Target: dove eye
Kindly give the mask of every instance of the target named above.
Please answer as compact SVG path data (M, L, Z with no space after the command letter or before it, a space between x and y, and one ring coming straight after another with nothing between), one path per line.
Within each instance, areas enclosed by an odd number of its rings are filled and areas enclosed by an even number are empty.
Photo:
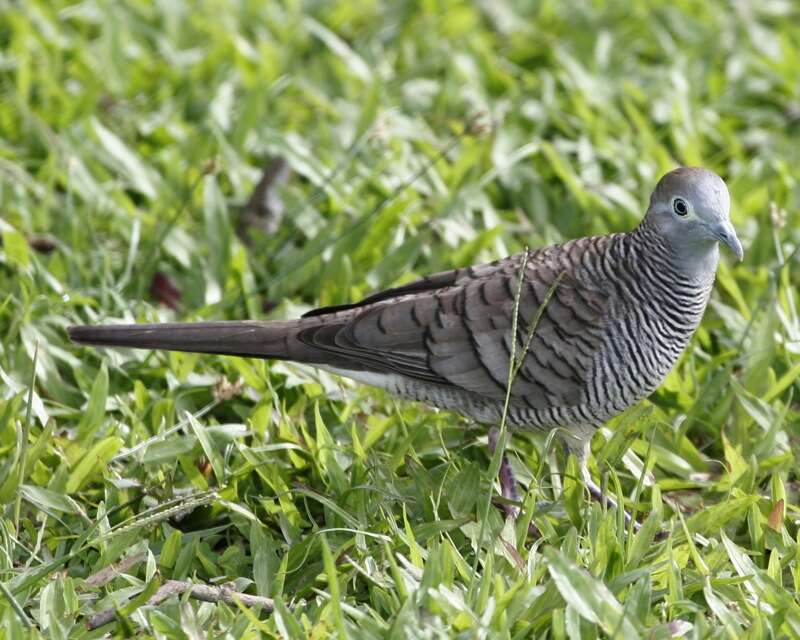
M687 202L681 198L677 197L673 199L672 207L675 213L680 216L685 216L689 213L689 208Z

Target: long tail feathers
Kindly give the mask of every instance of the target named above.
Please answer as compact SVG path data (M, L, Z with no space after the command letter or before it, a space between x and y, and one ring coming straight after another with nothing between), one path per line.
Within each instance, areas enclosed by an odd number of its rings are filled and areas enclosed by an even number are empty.
M295 321L262 322L250 321L231 321L225 322L101 325L76 325L68 328L69 337L73 342L90 345L167 350L280 359L306 360L309 354L304 354L302 345L295 338L299 323Z

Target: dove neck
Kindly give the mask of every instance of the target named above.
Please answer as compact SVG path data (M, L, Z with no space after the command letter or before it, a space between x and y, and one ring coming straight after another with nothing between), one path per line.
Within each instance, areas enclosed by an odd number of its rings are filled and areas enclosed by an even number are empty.
M695 238L686 235L676 238L671 238L646 218L642 222L632 233L646 249L668 262L671 267L682 275L698 283L706 284L714 279L719 261L719 247L717 242L710 242L703 238Z

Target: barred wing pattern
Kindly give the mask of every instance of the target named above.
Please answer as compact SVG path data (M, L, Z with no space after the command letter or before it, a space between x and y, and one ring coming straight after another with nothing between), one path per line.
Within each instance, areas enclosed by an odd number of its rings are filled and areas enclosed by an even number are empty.
M512 386L511 403L534 412L578 405L583 401L596 354L601 349L610 297L588 279L584 258L590 248L594 254L614 236L581 239L548 248L485 265L441 273L370 297L358 304L317 309L307 315L306 326L297 333L297 339L308 346L341 358L337 368L399 375L421 383L451 388L499 404L505 398L511 352L513 316L520 269L525 259L523 285L520 293L516 356L523 354L532 322L540 315L528 348Z

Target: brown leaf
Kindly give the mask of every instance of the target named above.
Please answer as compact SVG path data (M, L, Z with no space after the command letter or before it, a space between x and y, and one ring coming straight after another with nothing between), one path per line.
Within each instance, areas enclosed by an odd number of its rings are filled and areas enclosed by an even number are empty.
M776 532L780 532L782 527L783 522L785 515L785 503L784 499L779 499L774 505L768 518L768 526Z
M176 311L180 310L180 303L181 295L179 290L175 285L169 276L159 271L153 277L150 288L150 294L160 303Z
M58 246L57 242L54 238L47 236L31 236L28 240L29 246L34 250L40 253L49 254L59 247Z
M261 302L262 312L268 313L272 311L280 304L276 301L266 298L262 298Z
M212 468L210 463L208 459L204 456L200 456L195 462L196 467L204 477L208 478L212 472Z
M239 235L244 239L247 229L251 227L259 229L264 233L268 235L275 232L283 218L285 206L276 188L286 183L290 174L289 164L282 158L278 157L270 160L265 166L261 177L244 209L239 221L238 230Z
M516 565L519 570L524 572L526 569L526 564L524 560L521 555L514 546L501 537L500 540L509 556L513 561Z

